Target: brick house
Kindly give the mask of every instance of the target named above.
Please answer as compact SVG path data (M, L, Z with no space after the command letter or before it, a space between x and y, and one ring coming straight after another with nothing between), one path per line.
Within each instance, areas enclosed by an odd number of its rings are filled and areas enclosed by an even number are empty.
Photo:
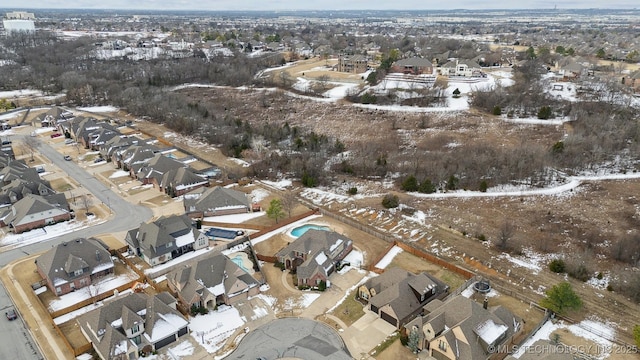
M35 261L38 273L46 282L48 288L55 294L59 296L90 285L98 279L114 273L114 265L110 253L102 243L95 239L84 239L80 238L73 241L59 244L38 257Z

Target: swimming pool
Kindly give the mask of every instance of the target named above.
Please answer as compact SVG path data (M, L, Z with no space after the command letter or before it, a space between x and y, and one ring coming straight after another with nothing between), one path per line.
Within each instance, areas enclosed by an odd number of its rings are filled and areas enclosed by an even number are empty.
M238 254L231 258L230 258L233 262L241 268L241 269L250 274L254 273L253 269L249 269L246 267L246 263L249 262L248 258L246 254Z
M324 231L328 231L332 230L329 227L325 226L311 224L307 224L299 227L294 228L291 232L291 236L296 237L296 238L301 236L305 233L310 229L320 230Z

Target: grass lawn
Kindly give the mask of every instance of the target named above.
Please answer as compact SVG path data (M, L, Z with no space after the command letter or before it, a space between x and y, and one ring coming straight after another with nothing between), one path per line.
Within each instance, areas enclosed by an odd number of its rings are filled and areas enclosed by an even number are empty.
M342 320L346 325L350 326L356 321L364 315L363 305L358 301L355 298L357 291L357 289L348 294L348 295L342 303L335 309L330 313Z

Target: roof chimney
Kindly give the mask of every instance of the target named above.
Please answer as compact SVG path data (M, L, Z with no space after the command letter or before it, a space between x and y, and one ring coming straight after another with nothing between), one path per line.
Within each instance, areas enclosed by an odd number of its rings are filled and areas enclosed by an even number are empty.
M485 297L483 301L483 307L485 310L488 309L488 297Z

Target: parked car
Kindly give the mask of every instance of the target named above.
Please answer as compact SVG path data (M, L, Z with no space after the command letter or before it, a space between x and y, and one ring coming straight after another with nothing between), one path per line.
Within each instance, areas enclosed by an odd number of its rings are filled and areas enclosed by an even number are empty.
M17 314L15 310L13 309L11 309L7 311L6 310L5 314L7 318L9 321L13 321L13 320L17 319Z
M60 133L54 133L49 136L52 138L56 138L62 136L62 134Z
M65 155L64 158L64 160L69 161L73 160L72 159L70 155Z

